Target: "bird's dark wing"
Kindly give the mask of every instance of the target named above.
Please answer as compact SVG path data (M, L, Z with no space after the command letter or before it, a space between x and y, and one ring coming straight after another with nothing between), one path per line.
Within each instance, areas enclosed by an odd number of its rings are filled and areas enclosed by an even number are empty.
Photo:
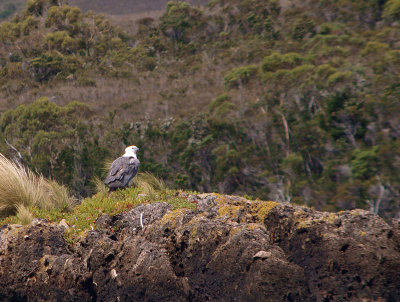
M115 160L112 164L109 172L108 175L105 180L105 184L108 185L114 182L123 181L124 178L131 179L136 175L138 168L140 163L138 159L134 158L126 157L120 157Z
M109 176L114 176L119 173L123 172L129 165L129 158L127 157L120 157L113 161L109 171Z

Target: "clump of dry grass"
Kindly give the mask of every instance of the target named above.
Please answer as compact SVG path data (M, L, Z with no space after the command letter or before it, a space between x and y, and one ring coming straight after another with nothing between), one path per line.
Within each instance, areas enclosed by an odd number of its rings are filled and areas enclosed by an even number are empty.
M133 183L138 187L143 187L141 186L146 185L152 187L154 190L161 191L165 190L166 188L165 182L161 179L158 178L151 173L147 172L141 172L143 173L138 173L134 179L133 178Z
M163 180L160 179L148 172L143 172L145 173L138 173L133 180L133 185L141 190L141 193L146 195L147 198L153 199L157 198L158 194L158 192L162 192L166 190L166 186Z
M77 199L70 195L68 189L64 186L53 180L48 180L42 177L39 186L41 189L42 194L41 198L38 202L37 205L39 208L47 210L58 209L62 211L70 211L77 203Z
M28 213L30 207L37 207L48 210L55 209L59 209L65 211L70 210L76 203L76 199L70 196L66 187L57 183L56 181L45 179L42 175L37 175L27 168L21 166L7 159L4 155L0 153L0 217L4 217L17 214L19 216L19 220L28 221L30 216Z
M95 191L104 195L105 194L109 191L108 190L105 184L103 183L105 182L98 177L96 175L92 180L92 182L95 188Z
M32 222L33 216L29 209L23 205L22 204L18 204L16 208L17 208L17 212L16 215L17 219L22 225L26 225Z

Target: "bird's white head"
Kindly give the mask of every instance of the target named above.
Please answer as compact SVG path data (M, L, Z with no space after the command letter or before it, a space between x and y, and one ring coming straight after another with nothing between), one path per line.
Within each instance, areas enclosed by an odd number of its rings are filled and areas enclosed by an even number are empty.
M137 158L137 154L136 153L139 149L139 148L133 145L134 146L130 146L125 149L125 154L122 156L129 157L133 157Z

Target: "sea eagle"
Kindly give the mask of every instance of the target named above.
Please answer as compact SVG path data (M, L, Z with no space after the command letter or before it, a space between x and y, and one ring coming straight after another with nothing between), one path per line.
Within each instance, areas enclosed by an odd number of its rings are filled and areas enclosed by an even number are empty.
M140 164L140 162L137 157L136 152L140 149L135 146L130 146L125 149L125 154L113 161L109 172L104 182L106 186L108 186L110 192L117 190L119 188L126 188L137 172Z

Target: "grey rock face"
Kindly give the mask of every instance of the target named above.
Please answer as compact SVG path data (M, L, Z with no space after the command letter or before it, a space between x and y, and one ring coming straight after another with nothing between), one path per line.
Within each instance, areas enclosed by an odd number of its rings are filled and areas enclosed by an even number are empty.
M391 226L379 218L365 211L359 210L336 213L324 213L293 205L259 201L250 201L240 197L208 194L182 196L199 205L197 210L180 209L173 211L167 203L141 205L130 211L113 217L102 215L97 221L98 230L88 231L83 239L74 246L69 246L63 237L64 227L41 221L25 227L14 225L0 227L0 301L358 301L365 299L388 301L398 301L400 296L400 228L398 224Z

